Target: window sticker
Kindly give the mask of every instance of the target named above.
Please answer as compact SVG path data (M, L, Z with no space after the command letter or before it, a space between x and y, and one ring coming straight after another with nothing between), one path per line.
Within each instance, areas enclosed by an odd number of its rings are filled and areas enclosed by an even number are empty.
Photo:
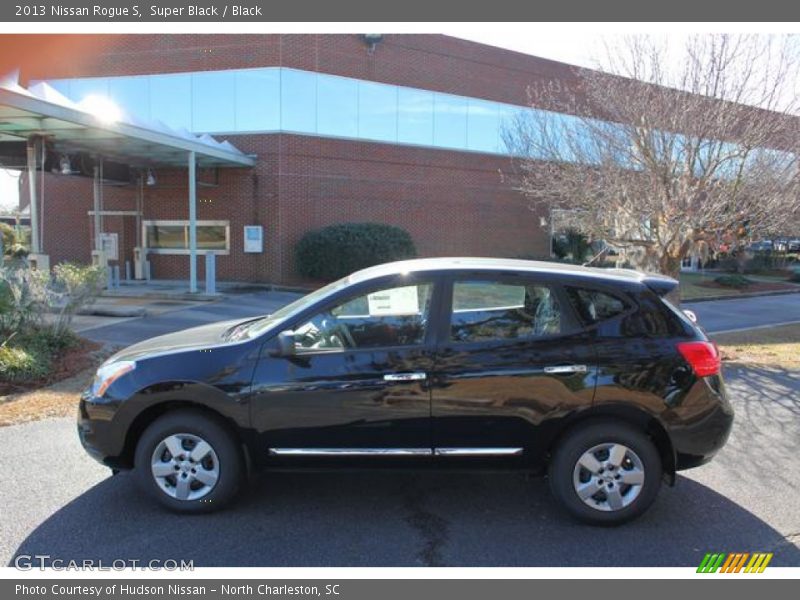
M372 293L367 296L368 300L369 316L393 316L414 315L419 314L419 309L418 286L414 285L384 290Z

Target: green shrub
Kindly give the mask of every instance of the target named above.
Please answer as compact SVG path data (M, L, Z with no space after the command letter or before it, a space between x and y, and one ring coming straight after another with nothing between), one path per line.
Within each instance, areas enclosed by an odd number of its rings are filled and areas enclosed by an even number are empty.
M0 331L12 332L21 331L28 327L36 326L41 323L49 304L48 284L50 279L47 271L31 270L24 261L15 261L6 265L0 265Z
M42 326L26 330L13 338L11 343L16 346L21 346L46 355L52 355L74 347L79 344L79 339L77 335L69 329L65 330L60 330L52 326Z
M382 263L416 257L416 251L412 238L405 230L391 225L371 223L344 223L308 232L298 243L295 248L295 255L297 270L304 277L324 281L337 279L357 270Z
M747 287L753 283L749 278L736 274L730 274L728 275L722 275L715 278L714 281L721 286L739 289Z
M80 309L93 303L102 290L106 277L106 272L104 268L93 265L86 266L68 262L58 264L54 267L50 284L51 297L50 302L52 308L56 309L56 315L55 327L57 332L66 332L74 314Z
M94 301L102 288L105 277L105 269L94 266L83 266L70 263L63 263L56 266L52 274L46 271L31 269L25 260L0 265L0 333L21 332L41 328L46 313L50 312L54 313L52 335L56 337L65 336L69 337L69 326L74 315L79 309Z
M0 234L2 237L2 241L4 253L6 252L9 247L13 246L16 242L16 233L15 228L8 224L0 221Z
M16 228L6 223L0 223L0 234L2 234L2 242L3 250L2 254L16 258L24 258L28 253L27 249L24 244L24 239L17 235Z
M52 326L30 327L23 331L12 333L0 344L0 381L34 381L45 377L49 374L53 359L62 352L78 345L81 340L71 330L61 331Z
M45 357L36 352L23 347L15 346L0 345L0 380L11 381L32 380L46 375L49 365L49 360Z

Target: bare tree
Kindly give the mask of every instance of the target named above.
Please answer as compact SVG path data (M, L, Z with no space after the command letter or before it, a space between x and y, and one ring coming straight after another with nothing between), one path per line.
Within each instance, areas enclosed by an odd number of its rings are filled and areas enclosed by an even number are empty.
M532 86L529 91L531 110L521 111L503 134L514 159L516 183L534 208L555 212L593 239L603 239L624 249L634 267L676 276L686 255L738 235L763 236L797 230L800 213L800 119L798 115L798 36L698 35L687 38L679 54L669 44L650 37L625 37L621 43L606 46L606 58L597 70L575 69L570 80Z

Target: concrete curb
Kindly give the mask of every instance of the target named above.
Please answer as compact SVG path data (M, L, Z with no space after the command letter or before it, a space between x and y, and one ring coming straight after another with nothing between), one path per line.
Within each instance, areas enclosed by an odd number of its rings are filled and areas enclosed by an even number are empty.
M682 304L689 304L712 301L723 300L731 300L771 296L776 296L794 294L800 294L800 289L796 290L780 290L746 294L706 297L691 299L681 299Z
M97 306L89 306L76 312L78 315L89 316L126 317L142 317L147 315L147 311L144 307L136 306L118 306L101 305Z
M103 298L132 298L144 300L174 300L204 302L214 302L219 300L223 294L210 295L202 293L192 294L188 292L179 294L166 292L151 292L144 294L140 293L126 292L110 292L105 291L101 296Z

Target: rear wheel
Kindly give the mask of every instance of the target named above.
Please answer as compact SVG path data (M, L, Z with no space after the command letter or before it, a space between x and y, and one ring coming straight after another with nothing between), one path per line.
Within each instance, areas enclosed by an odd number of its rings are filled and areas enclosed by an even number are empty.
M155 421L145 430L137 446L135 460L135 474L140 485L166 507L181 512L209 512L223 507L233 500L241 484L244 471L241 453L232 435L216 420L198 411L181 410L167 413Z
M558 445L550 463L548 472L551 492L562 507L578 520L597 525L616 525L638 517L653 503L659 490L662 474L662 467L659 454L655 446L645 434L628 425L610 421L596 421L577 428L568 434Z

